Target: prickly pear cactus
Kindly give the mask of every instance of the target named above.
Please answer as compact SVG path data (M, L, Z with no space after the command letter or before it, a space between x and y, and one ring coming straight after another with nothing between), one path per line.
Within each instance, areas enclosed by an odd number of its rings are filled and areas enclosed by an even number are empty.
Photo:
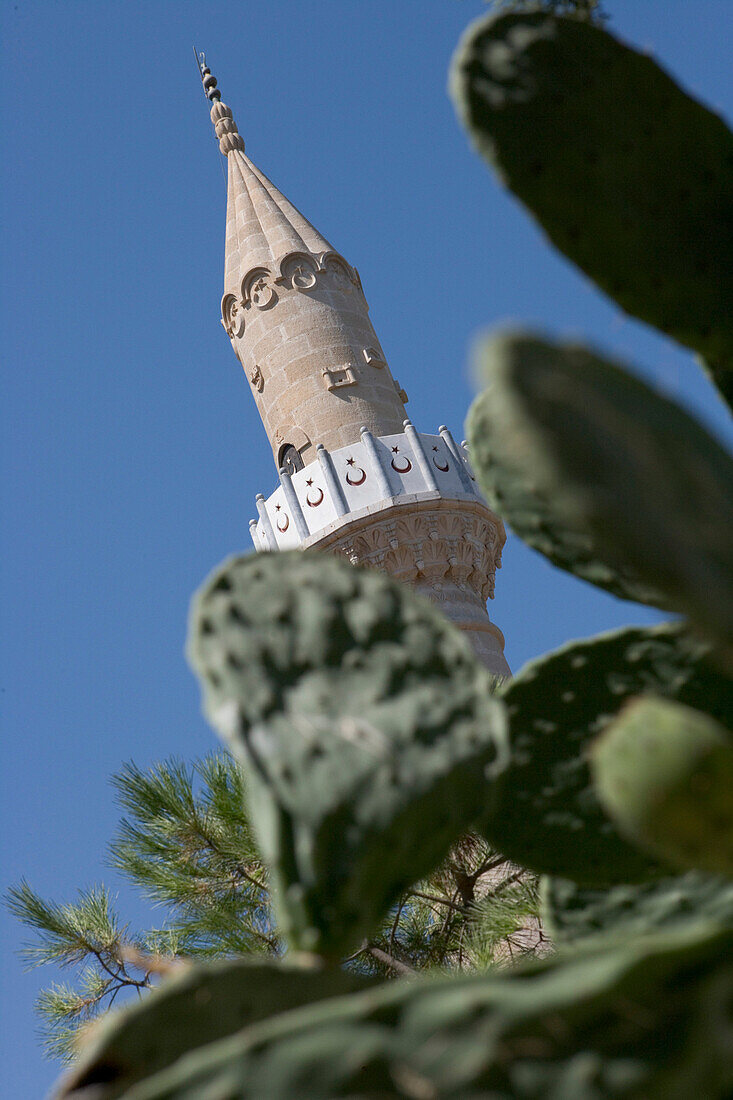
M283 1100L364 1097L440 1098L490 1096L498 1099L558 1097L567 1100L622 1097L649 1100L688 1100L691 1095L721 1100L733 1089L733 1035L729 1009L733 986L733 934L697 929L550 961L505 977L477 975L387 983L376 989L326 1001L262 1021L223 1040L198 1049L140 1083L134 1092L113 1091L118 1080L99 1054L99 1080L110 1082L94 1095L104 1100L124 1094L147 1100L191 1100L195 1097ZM86 1095L72 1089L62 1095L72 1098Z
M340 997L375 984L339 969L321 970L290 965L237 959L185 966L165 980L152 994L102 1018L95 1026L77 1062L64 1079L58 1096L75 1095L104 1086L104 1100L126 1095L133 1086L171 1066L189 1052L223 1039L270 1016L332 997Z
M655 326L705 357L722 392L733 398L733 265L733 136L721 118L686 94L649 55L636 51L596 24L527 11L482 18L467 29L453 63L450 83L456 107L477 148L496 169L501 180L529 208L552 242L628 313Z
M272 875L279 926L293 947L337 957L357 947L405 888L435 868L452 844L479 815L490 815L498 776L507 758L503 706L490 698L491 679L461 635L435 608L383 574L357 569L323 554L292 552L230 559L208 580L195 599L191 616L189 654L203 687L206 713L246 768L254 823Z
M554 944L563 947L577 946L581 941L599 937L625 939L697 923L733 930L733 880L725 876L718 876L692 871L683 874L635 884L621 884L604 889L582 887L566 879L550 876L543 878L541 886L543 928Z
M643 848L674 864L733 876L733 733L705 714L671 701L649 697L632 701L592 746L591 765L597 797L622 833Z
M733 880L699 871L672 875L667 860L715 871L733 871L733 697L723 669L733 661L732 460L685 412L593 352L510 334L485 352L491 384L469 415L472 457L488 499L522 537L558 565L620 596L683 611L712 643L695 640L683 624L620 631L565 647L530 664L492 701L489 677L458 633L437 611L384 576L310 553L231 558L202 588L192 609L189 654L202 683L207 713L247 770L250 808L274 884L277 921L301 965L333 965L326 972L236 963L186 972L139 1004L105 1021L59 1096L103 1100L209 1100L367 1097L690 1100L733 1096ZM454 66L453 93L478 145L560 248L626 309L704 355L722 392L732 393L733 137L718 117L686 96L656 64L590 23L534 10L494 16L471 27ZM542 887L550 929L564 948L555 958L503 975L463 975L353 988L338 962L372 930L403 889L435 868L455 838L477 823L497 850L523 866L551 874Z
M467 418L472 460L479 482L489 501L522 539L557 565L621 597L681 610L725 645L733 649L733 458L679 406L655 393L618 366L581 347L549 343L531 335L507 333L491 339L481 350L481 365L489 387L476 400Z
M623 835L597 797L588 761L589 747L627 700L643 692L653 692L707 711L724 722L732 717L733 701L729 680L708 662L712 647L691 637L682 624L667 624L653 628L626 628L567 645L528 664L501 691L509 721L510 761L502 780L499 810L482 827L492 846L522 866L590 885L635 881L670 871Z

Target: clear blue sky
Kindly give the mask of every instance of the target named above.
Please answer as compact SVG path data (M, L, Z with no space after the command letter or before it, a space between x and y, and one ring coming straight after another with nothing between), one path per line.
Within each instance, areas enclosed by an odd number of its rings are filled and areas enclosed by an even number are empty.
M215 747L183 654L188 598L209 570L229 552L248 548L255 493L275 488L275 468L245 381L219 321L226 189L190 46L204 49L255 161L360 271L375 325L395 375L409 392L411 418L425 432L446 421L459 437L471 393L467 350L476 331L501 321L524 320L562 334L584 335L637 368L723 430L724 418L688 354L622 315L545 243L524 212L499 187L469 147L446 96L446 69L459 33L484 7L478 0L272 0L268 3L6 2L2 4L3 291L4 489L2 720L3 886L25 875L43 894L70 901L77 887L103 879L118 887L103 858L118 816L106 779L127 759L144 766L174 753L190 759ZM513 669L549 647L626 622L650 621L650 613L611 600L549 567L511 538L490 612L507 636L507 654ZM731 90L725 47L729 0L606 0L617 33L657 54L690 90L721 111L730 110ZM33 998L51 974L24 974L16 954L23 932L3 914L3 1094L24 1099L43 1096L58 1070L42 1059L34 1038ZM120 886L120 906L135 923L145 921L145 907Z

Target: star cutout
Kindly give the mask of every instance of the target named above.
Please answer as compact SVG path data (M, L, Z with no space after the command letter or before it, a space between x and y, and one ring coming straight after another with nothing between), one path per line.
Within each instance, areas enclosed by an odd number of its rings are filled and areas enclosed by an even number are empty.
M393 446L392 448L392 452L396 454L397 452L398 454L399 450L398 446Z
M275 506L275 510L277 511L281 510L281 506L280 504L276 504Z
M307 486L312 486L313 482L313 479L309 478L306 482Z
M347 466L352 466L355 464L355 460L353 457L349 457L346 461Z
M434 452L438 452L439 449L437 445L435 445L431 448Z

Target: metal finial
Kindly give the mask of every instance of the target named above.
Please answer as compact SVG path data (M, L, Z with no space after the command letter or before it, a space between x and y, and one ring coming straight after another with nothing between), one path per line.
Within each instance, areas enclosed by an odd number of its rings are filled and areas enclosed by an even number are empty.
M211 102L221 100L221 94L217 87L217 80L212 75L206 61L205 53L197 51L194 45L193 49L203 85L204 93Z

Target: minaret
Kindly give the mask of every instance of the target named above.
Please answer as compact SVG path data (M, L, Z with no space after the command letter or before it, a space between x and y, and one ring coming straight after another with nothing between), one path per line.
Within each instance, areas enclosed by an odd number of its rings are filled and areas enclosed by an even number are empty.
M407 582L438 603L444 613L466 632L480 658L496 675L509 676L501 632L490 620L486 609L506 536L500 519L489 510L477 488L464 447L457 444L445 426L435 436L418 432L406 417L407 396L393 377L373 327L358 273L247 158L241 135L201 54L200 69L220 150L228 159L228 182L225 268L222 322L245 372L273 452L281 483L269 497L256 496L258 517L249 523L257 551L316 547L383 570Z

